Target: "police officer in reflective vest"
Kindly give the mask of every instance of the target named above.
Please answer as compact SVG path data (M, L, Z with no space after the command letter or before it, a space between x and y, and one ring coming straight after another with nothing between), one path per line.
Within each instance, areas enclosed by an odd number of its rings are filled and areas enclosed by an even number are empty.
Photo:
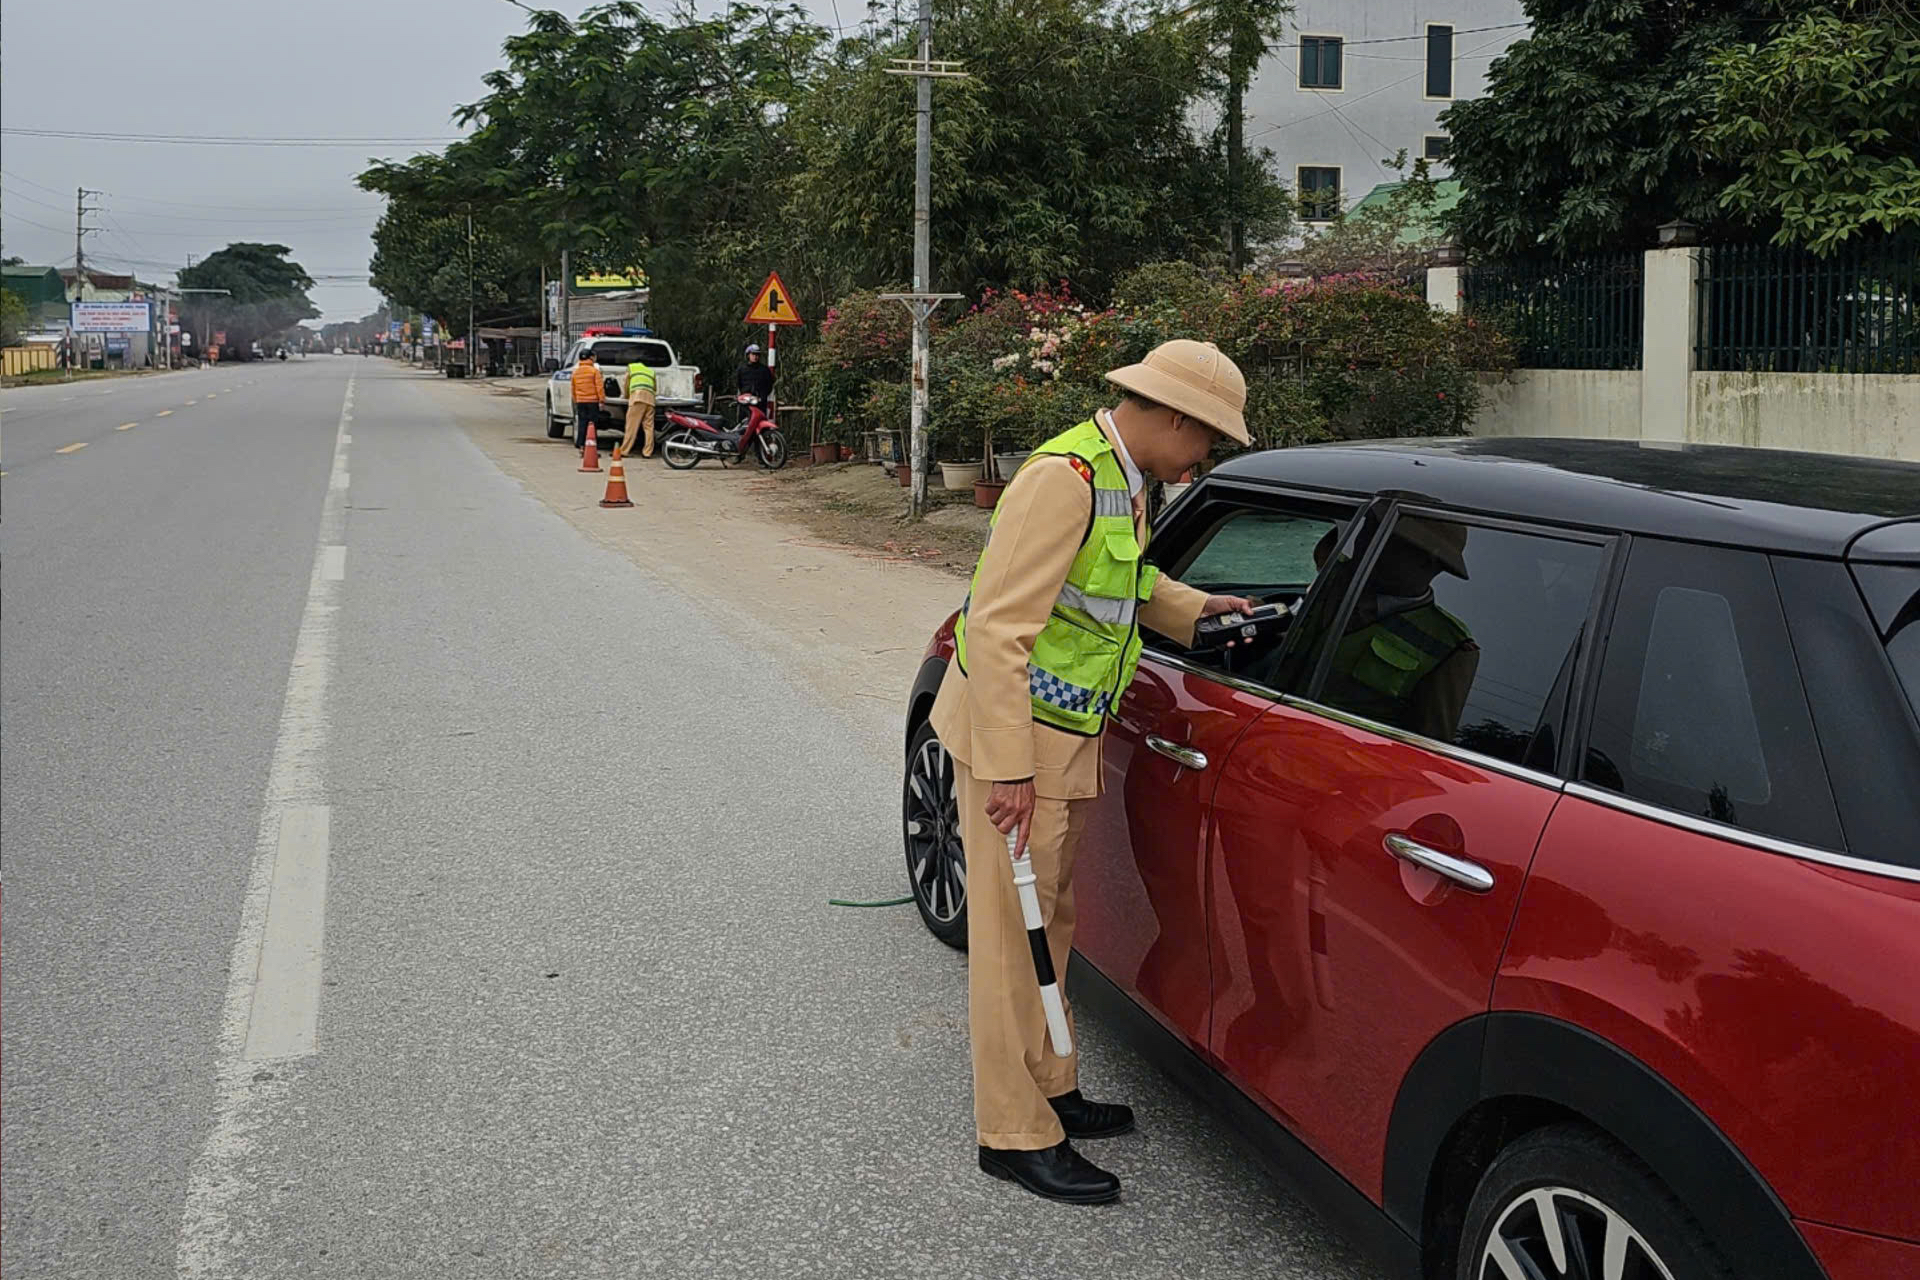
M656 388L656 376L652 367L636 359L628 365L627 395L628 403L623 441L615 453L616 458L630 453L637 436L644 430L644 448L641 457L653 457L654 451Z
M1335 650L1322 699L1332 705L1383 723L1443 741L1453 741L1478 667L1479 649L1465 624L1436 603L1431 583L1443 573L1467 580L1467 528L1459 523L1404 516L1395 522L1391 539L1381 552Z
M1143 562L1148 535L1143 488L1149 476L1171 482L1205 459L1221 437L1246 445L1245 383L1239 369L1213 345L1178 339L1106 377L1127 393L1120 403L1041 445L1006 488L956 630L956 649L930 720L956 765L956 788L967 867L971 1051L980 1167L1050 1199L1091 1205L1118 1198L1120 1181L1076 1152L1069 1140L1111 1137L1134 1127L1129 1107L1089 1101L1078 1090L1077 1055L1056 1056L1047 1035L1033 961L1012 878L1007 836L1031 854L1053 967L1064 975L1074 927L1072 871L1090 805L1102 786L1102 730L1136 670L1143 626L1190 645L1198 618L1254 605L1242 598L1203 595Z

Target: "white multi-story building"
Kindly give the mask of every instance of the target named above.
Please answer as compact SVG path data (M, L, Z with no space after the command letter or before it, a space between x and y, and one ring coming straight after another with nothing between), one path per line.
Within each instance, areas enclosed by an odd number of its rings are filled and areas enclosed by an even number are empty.
M1389 161L1404 149L1410 162L1425 156L1442 177L1451 142L1436 117L1456 100L1480 95L1489 62L1528 30L1520 0L1421 0L1421 4L1382 0L1298 0L1286 33L1247 89L1245 139L1249 149L1263 146L1273 153L1276 172L1311 211L1329 215L1352 206L1379 183L1399 180Z

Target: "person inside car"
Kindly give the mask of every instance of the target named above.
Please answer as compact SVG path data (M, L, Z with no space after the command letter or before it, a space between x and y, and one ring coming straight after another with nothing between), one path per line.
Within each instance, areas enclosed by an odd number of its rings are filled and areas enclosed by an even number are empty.
M1441 741L1453 742L1478 665L1480 652L1465 624L1436 604L1432 583L1442 572L1467 580L1465 525L1419 518L1401 518L1395 525L1392 539L1381 552L1335 652L1323 695L1324 701L1380 722ZM1314 550L1316 565L1323 569L1337 535L1331 531Z

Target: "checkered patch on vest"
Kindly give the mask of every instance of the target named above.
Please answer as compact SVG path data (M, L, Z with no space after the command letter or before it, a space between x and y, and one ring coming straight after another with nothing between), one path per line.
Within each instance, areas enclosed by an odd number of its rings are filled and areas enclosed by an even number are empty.
M1076 455L1066 455L1069 462L1082 479L1091 485L1094 481L1094 474L1092 466L1086 461Z
M1073 684L1049 672L1030 667L1030 692L1035 699L1068 712L1085 713L1092 709L1097 691Z

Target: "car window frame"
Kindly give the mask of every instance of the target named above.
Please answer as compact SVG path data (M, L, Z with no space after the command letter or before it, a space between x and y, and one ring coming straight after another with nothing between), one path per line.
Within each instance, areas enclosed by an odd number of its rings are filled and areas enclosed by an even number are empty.
M1620 531L1525 520L1439 505L1427 501L1391 498L1342 599L1328 637L1340 635L1380 554L1390 539L1393 524L1402 517L1429 518L1522 535L1583 543L1601 548L1602 558L1579 635L1574 668L1557 714L1554 770L1550 773L1374 720L1319 701L1337 646L1325 643L1316 657L1303 692L1283 695L1287 704L1353 728L1357 728L1452 759L1556 789L1568 787L1583 738L1574 733L1587 702L1582 693L1598 668L1597 653L1604 621L1609 622L1629 537Z
M1188 565L1198 553L1198 529L1206 529L1208 541L1226 520L1215 521L1201 514L1216 503L1240 510L1281 511L1284 502L1349 509L1340 545L1367 533L1368 517L1383 502L1361 494L1270 484L1244 484L1221 481L1194 486L1166 509L1166 517L1151 530L1145 560L1180 580L1166 565ZM1156 633L1141 629L1145 657L1270 702L1280 702L1286 693L1264 682L1203 665L1183 654L1169 652L1155 644ZM1301 614L1314 603L1325 579L1318 573L1301 602ZM1167 541L1175 543L1172 556L1166 554Z

